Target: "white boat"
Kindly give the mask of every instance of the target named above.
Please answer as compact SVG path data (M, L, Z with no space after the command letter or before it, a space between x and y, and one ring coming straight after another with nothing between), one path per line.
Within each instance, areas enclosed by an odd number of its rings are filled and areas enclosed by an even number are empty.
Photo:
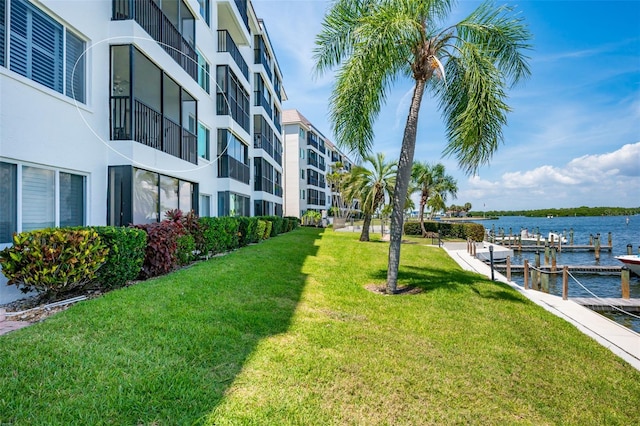
M482 248L476 248L476 258L486 262L490 261L491 255L489 247L493 247L493 258L494 262L506 262L507 256L513 258L514 254L513 250L503 246L486 242L482 242Z
M620 256L615 256L616 260L617 259L630 269L630 271L639 276L640 276L640 255L622 255Z
M499 244L507 245L510 242L515 245L519 241L524 245L536 245L538 244L543 245L547 242L551 243L552 240L556 244L566 244L568 240L563 234L553 232L549 232L547 238L536 234L531 234L525 229L520 232L520 238L516 235L507 235L494 237L494 241Z

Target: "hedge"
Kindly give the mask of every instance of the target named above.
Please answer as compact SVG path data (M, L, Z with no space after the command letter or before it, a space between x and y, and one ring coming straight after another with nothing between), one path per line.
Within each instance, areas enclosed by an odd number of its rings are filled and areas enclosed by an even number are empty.
M102 226L90 227L98 234L103 242L109 249L105 262L98 270L96 276L95 281L101 288L110 289L121 287L128 281L136 279L139 275L145 259L145 252L147 241L147 235L145 230L126 227Z
M177 250L178 246L177 242L179 237L184 235L183 228L175 222L167 220L157 223L134 225L135 228L144 230L147 234L147 245L145 251L145 258L142 269L140 274L140 278L144 279L168 273L177 267L178 263Z
M480 224L467 222L461 223L455 223L435 221L425 221L424 223L426 232L437 232L443 237L466 239L469 238L475 241L483 241L485 234L485 230L484 226ZM405 223L404 232L407 235L422 235L420 223L416 221L410 221Z

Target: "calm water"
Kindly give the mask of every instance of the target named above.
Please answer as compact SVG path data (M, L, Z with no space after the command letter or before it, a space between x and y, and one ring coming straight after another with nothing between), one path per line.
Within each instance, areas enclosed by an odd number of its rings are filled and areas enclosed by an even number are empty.
M502 228L507 236L510 228L514 235L519 235L521 229L526 228L530 233L538 229L544 237L551 231L562 233L566 231L567 239L572 228L575 245L588 245L590 236L600 233L602 247L608 245L608 232L612 233L613 251L600 251L600 261L596 263L594 251L564 251L557 254L557 265L622 265L614 256L627 254L627 245L631 243L633 252L637 255L640 244L640 215L630 216L627 224L627 216L536 218L518 216L501 217L497 220L477 221L490 230L494 228L496 233ZM621 275L597 275L573 274L579 284L570 277L569 284L569 297L593 297L589 291L600 297L621 297ZM640 333L640 319L622 314L609 316ZM550 293L561 296L562 288L562 279L560 274L550 276ZM512 264L522 264L525 258L533 264L535 252L515 252ZM631 275L630 282L630 293L632 298L640 298L640 277ZM513 274L512 279L521 285L523 284L523 275ZM541 262L544 262L544 249L541 249Z

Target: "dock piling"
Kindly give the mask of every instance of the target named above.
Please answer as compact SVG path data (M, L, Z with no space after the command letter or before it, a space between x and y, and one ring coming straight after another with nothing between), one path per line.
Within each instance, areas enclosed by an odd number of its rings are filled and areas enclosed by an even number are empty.
M506 259L506 273L507 281L510 282L511 282L511 260L510 256L507 256Z
M544 254L544 264L545 266L549 265L549 242L545 243Z
M625 299L630 299L630 292L629 281L630 273L629 269L625 266L623 266L621 276L621 282L622 298Z
M632 244L628 244L627 247L627 255L632 255Z
M563 300L567 300L568 298L568 274L569 276L568 266L565 265L563 268L563 276L562 281L563 285L562 296Z
M556 253L557 251L555 247L552 247L551 250L551 270L552 272L556 272L557 270L557 264Z
M573 228L570 228L570 234L569 232L570 238L570 245L574 245L574 232Z
M524 261L524 288L525 290L529 288L529 268L528 261L526 258Z

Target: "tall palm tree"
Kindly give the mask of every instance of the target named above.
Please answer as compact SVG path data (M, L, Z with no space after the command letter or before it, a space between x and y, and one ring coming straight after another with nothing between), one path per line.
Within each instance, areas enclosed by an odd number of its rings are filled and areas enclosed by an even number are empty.
M442 163L433 164L429 164L425 162L417 162L413 164L411 178L412 187L415 191L420 193L419 212L419 219L423 237L427 234L424 224L424 211L426 206L431 207L431 217L433 212L445 208L448 194L455 198L458 189L456 180L450 175L446 174L445 167Z
M455 2L451 0L335 0L325 15L321 30L316 39L315 59L317 72L322 73L337 67L336 80L330 100L330 116L337 141L355 152L363 154L370 151L374 139L373 124L394 82L401 77L413 78L414 87L399 158L396 188L394 192L387 277L387 293L396 293L403 220L403 209L409 183L415 148L419 110L425 89L439 100L439 107L446 123L448 143L443 153L457 157L460 166L469 174L475 173L480 166L487 163L502 141L502 127L506 122L506 113L510 110L506 102L506 88L529 75L529 70L524 51L531 36L523 21L508 6L496 7L491 3L485 3L456 25L441 28L442 24L450 13Z
M396 178L396 163L385 161L385 155L379 152L376 156L366 155L363 160L370 167L360 166L353 167L344 184L344 189L346 200L358 199L363 214L364 220L360 241L369 241L369 229L373 215L385 205L385 195L390 199L392 196Z

